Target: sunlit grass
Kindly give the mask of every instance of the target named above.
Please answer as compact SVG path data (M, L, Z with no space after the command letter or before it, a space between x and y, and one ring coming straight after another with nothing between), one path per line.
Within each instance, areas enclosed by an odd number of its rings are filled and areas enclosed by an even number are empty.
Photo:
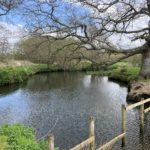
M125 62L120 62L118 63L117 63L108 67L108 68L104 70L104 69L99 71L93 72L88 72L88 74L97 75L105 76L109 76L109 78L120 81L124 82L128 82L136 78L138 75L140 71L140 68L136 66L133 66L132 64Z
M41 64L39 65L24 66L10 67L6 67L0 68L0 85L10 84L15 83L23 82L25 80L30 76L37 73L42 72L52 71L56 71L58 69L54 66L50 66L50 67L48 70L47 65Z

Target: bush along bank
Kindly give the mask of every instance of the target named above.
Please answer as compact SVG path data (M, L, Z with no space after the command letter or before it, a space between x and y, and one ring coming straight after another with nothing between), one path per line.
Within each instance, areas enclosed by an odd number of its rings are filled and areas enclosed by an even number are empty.
M128 83L132 80L133 80L138 76L140 69L140 67L134 66L131 64L127 62L121 62L117 63L99 71L93 72L86 72L89 74L93 75L108 76L109 78L110 79L126 83Z
M4 125L1 127L0 128L0 150L48 150L48 142L43 140L44 141L37 142L35 135L35 131L32 128L26 127L20 124L15 124L13 125ZM55 150L58 150L58 148L55 148Z
M57 71L59 70L58 67L54 66L49 66L51 67L47 68L47 65L42 64L40 65L23 66L11 67L6 67L0 68L0 86L6 85L10 84L23 82L24 80L28 79L28 77L32 75L37 73L44 72Z

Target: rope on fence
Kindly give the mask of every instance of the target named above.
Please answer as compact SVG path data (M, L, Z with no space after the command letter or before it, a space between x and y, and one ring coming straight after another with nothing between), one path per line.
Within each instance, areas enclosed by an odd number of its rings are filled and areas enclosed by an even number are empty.
M59 118L57 118L54 124L50 130L43 136L36 140L39 141L43 139L49 135L56 126L59 120Z

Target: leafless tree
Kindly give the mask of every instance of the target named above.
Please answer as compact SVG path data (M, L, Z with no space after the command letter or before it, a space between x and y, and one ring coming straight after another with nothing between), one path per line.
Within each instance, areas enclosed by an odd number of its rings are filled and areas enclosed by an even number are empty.
M0 33L1 31L0 38L0 54L6 54L8 51L10 47L8 39L6 36L9 31L8 30L4 25L0 24Z
M0 41L0 54L6 54L7 53L10 46L8 41L7 38L1 38Z
M21 4L22 0L0 0L0 16L6 15L9 11L15 8L20 4Z
M122 57L115 59L117 60L105 62L103 65L108 65L116 62L125 58L127 58L136 54L141 53L143 57L140 75L143 76L150 76L150 25L149 21L150 13L150 0L37 0L33 0L32 7L27 9L27 12L30 12L30 17L33 19L30 22L31 32L44 36L49 36L59 40L70 37L74 37L76 40L76 45L80 48L88 50L94 50L98 53L103 53L101 54L110 53L123 53ZM127 47L118 44L114 44L113 41L117 37L125 37L129 37L130 41L130 45ZM137 44L133 44L133 43L137 41ZM127 40L124 38L124 43ZM64 11L60 10L60 6L62 10Z
M4 22L0 24L0 33L1 31L0 38L0 52L1 54L5 54L10 49L10 45L9 42L8 37L10 33L10 32L7 28L5 23ZM0 17L7 15L12 9L17 8L17 6L18 6L24 1L22 0L0 0Z

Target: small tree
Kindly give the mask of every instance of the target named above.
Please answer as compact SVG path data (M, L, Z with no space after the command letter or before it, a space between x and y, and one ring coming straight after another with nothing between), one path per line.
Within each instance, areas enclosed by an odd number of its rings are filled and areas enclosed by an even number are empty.
M72 65L75 65L80 62L83 57L81 54L81 52L77 47L77 46L73 44L76 42L74 39L70 38L62 40L55 40L52 38L48 36L44 37L38 37L32 36L34 37L28 37L27 39L20 42L19 41L18 48L18 53L20 52L25 58L31 61L39 63L46 63L48 67L52 64L57 64L60 68L65 69L66 69Z

